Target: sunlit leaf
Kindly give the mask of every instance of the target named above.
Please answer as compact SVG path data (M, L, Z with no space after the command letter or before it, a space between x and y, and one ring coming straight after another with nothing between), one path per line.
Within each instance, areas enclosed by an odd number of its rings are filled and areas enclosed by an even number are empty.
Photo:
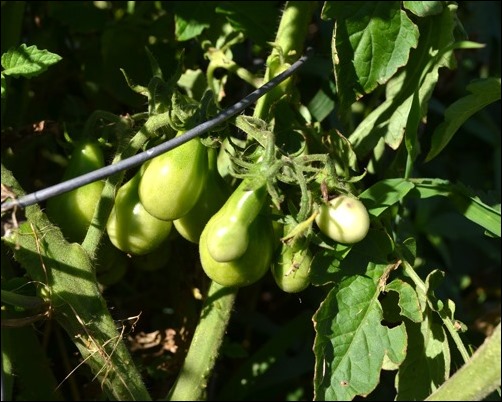
M374 281L364 276L356 276L342 283L330 292L314 316L316 335L314 346L316 358L314 384L314 400L351 400L357 395L367 396L378 384L385 356L397 365L404 360L407 343L404 324L391 328L382 325L382 309L378 300L379 290Z
M29 78L34 77L39 75L48 69L48 67L62 60L62 57L46 50L39 50L35 45L27 47L25 44L21 44L17 49L11 49L2 55L1 60L1 64L4 69L1 74L16 77L22 76Z

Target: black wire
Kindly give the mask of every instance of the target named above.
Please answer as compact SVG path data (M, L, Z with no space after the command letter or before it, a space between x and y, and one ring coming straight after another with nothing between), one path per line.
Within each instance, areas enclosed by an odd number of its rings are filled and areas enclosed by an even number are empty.
M289 68L260 87L232 106L224 110L211 119L202 123L196 127L189 130L181 136L176 137L145 151L111 165L96 170L35 192L28 194L17 199L4 202L1 206L1 213L15 207L24 207L29 206L67 192L90 183L112 175L119 172L139 165L159 155L175 148L183 144L196 137L201 135L214 128L228 119L242 111L291 75L302 66L305 61L313 54L312 49L309 48L305 54Z

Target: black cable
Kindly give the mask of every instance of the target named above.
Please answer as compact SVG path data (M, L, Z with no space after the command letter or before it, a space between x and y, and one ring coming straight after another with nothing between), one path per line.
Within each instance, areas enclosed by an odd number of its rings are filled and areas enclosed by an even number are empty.
M289 68L260 87L235 104L219 113L213 118L200 124L196 127L189 130L181 136L176 137L145 151L111 165L96 170L35 192L31 193L17 199L4 202L1 206L1 213L15 207L25 207L48 199L109 176L119 172L139 165L159 155L175 148L187 142L192 139L209 131L246 108L290 76L303 65L312 54L312 49L308 48L306 53Z

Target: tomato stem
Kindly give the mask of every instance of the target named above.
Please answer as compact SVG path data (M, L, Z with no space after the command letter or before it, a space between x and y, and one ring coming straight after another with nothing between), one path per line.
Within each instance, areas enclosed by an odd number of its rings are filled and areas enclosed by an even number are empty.
M190 347L181 371L166 400L179 401L192 401L203 400L206 391L208 378L214 367L225 333L237 292L237 288L222 287L213 281L210 286L207 297L203 306L199 323L196 328Z

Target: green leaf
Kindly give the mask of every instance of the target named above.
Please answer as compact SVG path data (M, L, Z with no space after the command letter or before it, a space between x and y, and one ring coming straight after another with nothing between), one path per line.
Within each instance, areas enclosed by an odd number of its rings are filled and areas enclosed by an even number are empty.
M414 184L405 179L399 178L393 178L380 181L370 187L360 194L359 198L366 206L370 215L377 217L387 209L404 198L408 192L414 188Z
M389 283L385 288L386 291L396 291L399 295L399 301L398 303L401 310L401 315L408 318L414 322L420 322L423 320L422 313L419 300L417 294L415 290L410 284L399 279L396 279Z
M375 388L379 381L384 358L388 358L395 366L404 360L407 346L404 324L391 328L382 325L383 314L378 298L380 292L378 287L372 279L362 276L357 276L349 279L330 291L313 318L316 331L314 351L316 357L314 383L314 400L351 400L357 395L366 396Z
M443 9L443 2L439 1L403 1L403 6L408 10L417 16L421 17L425 17L433 15L436 15L441 13Z
M425 315L425 319L420 323L406 322L406 330L408 338L408 344L414 346L408 348L406 358L399 368L396 380L397 395L395 400L424 400L430 393L436 389L448 378L450 365L450 351L447 338L441 323L437 322L437 314L430 313Z
M176 2L175 7L175 31L176 39L180 42L189 40L194 38L201 34L205 29L210 27L212 17L215 13L215 7L217 3L213 2L201 2L185 1L183 2Z
M361 158L373 151L380 138L385 138L385 143L393 149L397 149L401 143L407 126L418 127L418 122L408 122L415 92L418 92L418 100L420 107L420 113L411 113L411 118L415 120L423 118L427 112L428 103L438 79L438 70L442 67L454 68L454 62L452 56L453 31L456 23L456 5L450 4L441 14L424 19L420 27L421 34L417 48L411 54L405 68L395 77L390 80L386 87L386 100L369 114L349 137L356 153Z
M328 83L327 88L322 87L314 96L309 103L308 108L310 112L315 119L320 122L324 120L335 108L335 102L333 98L333 94L335 93L336 89L334 82L330 80Z
M501 78L487 78L474 81L466 88L472 93L458 100L448 107L445 112L445 121L440 124L435 130L432 136L432 141L431 148L425 160L426 163L431 160L439 154L447 145L462 124L474 114L485 107L501 98Z
M225 1L217 3L216 12L224 15L236 31L244 33L245 37L249 38L258 44L263 45L268 41L273 41L274 30L277 28L280 9L275 2L265 1L242 1L236 2Z
M22 76L28 78L37 76L46 71L48 67L60 61L63 57L45 50L39 50L35 45L28 47L24 44L22 44L16 49L11 49L2 55L1 60L1 64L4 69L1 74L16 77Z
M350 2L327 2L322 12L323 18L331 18L336 19L332 49L335 73L342 109L347 109L352 103L363 95L371 92L379 85L386 83L396 72L399 68L408 62L410 50L417 46L419 33L417 28L400 7L400 2Z
M436 179L409 179L413 182L418 193L421 198L426 198L439 195L448 197L453 203L457 210L467 218L479 225L497 237L501 237L501 224L500 199L496 205L490 205L486 202L474 191L461 184L452 184L446 180Z

